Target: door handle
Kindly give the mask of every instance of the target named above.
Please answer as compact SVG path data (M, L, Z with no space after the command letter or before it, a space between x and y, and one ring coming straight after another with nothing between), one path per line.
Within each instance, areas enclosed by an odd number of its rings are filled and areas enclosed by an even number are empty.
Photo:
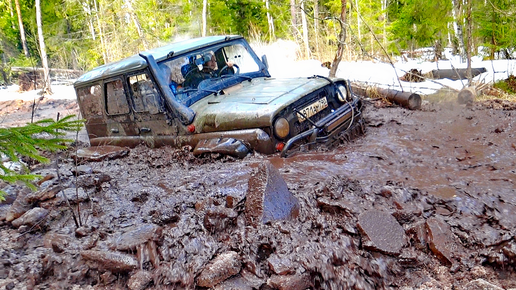
M119 129L117 128L111 128L111 132L114 133L119 133Z
M140 133L147 133L151 132L151 129L146 127L142 127L141 129L140 127Z

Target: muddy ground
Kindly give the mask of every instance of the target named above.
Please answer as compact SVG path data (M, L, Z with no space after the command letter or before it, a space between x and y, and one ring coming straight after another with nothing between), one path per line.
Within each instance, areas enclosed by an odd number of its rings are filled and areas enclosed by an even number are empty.
M33 170L45 177L36 193L17 186L7 186L8 201L0 206L0 289L391 289L516 289L516 105L502 101L475 102L472 106L458 105L452 97L449 101L426 99L421 110L413 111L376 101L367 101L364 113L367 126L365 135L331 150L323 149L284 158L254 154L239 161L229 157L195 158L188 150L136 148L106 160L76 164L73 159L77 146L58 154L50 166L34 165ZM295 199L281 205L297 208L288 219L271 221L265 224L248 218L260 216L262 208L248 206L249 194L259 192L269 180L282 177ZM73 101L48 105L54 110L74 111ZM2 112L10 111L10 120L21 121L14 112L24 112L2 104Z

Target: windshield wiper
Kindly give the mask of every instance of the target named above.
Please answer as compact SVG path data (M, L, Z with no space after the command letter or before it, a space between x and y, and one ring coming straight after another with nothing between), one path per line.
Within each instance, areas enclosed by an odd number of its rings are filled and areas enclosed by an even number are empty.
M211 93L214 93L216 95L220 94L222 90L215 90L203 89L204 88L200 89L199 90Z
M187 88L189 89L184 89L180 91L177 92L179 93L186 93L193 92L199 90L196 88Z
M254 78L248 76L242 75L237 75L237 77L240 77L245 79L246 80L250 81Z
M219 77L220 79L224 79L232 77L240 77L246 79L244 80L249 80L249 81L253 79L253 78L248 76L237 74L239 75L234 74L232 75L223 75Z

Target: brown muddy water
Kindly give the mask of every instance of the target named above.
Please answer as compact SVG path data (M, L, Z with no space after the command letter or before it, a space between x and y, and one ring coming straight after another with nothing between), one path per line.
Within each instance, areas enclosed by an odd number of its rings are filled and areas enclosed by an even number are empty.
M229 157L196 159L188 150L136 148L115 158L75 166L72 157L74 150L60 154L59 181L55 168L36 167L36 172L48 177L37 193L29 193L16 186L5 187L14 203L0 206L0 289L398 289L516 289L516 215L516 107L494 106L490 103L476 103L469 108L451 102L425 103L419 112L396 107L377 107L375 103L368 103L364 113L368 128L364 136L336 148L298 154L285 159L277 156L251 155L240 161ZM289 219L251 225L245 217L260 215L262 209L246 207L246 198L251 191L262 186L256 176L269 176L261 179L276 179L278 173L263 172L263 165L268 162L276 168L299 205L299 212Z

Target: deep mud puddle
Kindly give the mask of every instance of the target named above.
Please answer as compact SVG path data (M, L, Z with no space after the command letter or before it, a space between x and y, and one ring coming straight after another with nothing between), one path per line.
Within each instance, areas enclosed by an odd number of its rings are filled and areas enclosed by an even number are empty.
M515 111L426 104L421 111L410 111L400 108L384 108L366 107L367 132L364 136L330 151L301 153L286 159L275 156L252 155L242 160L223 158L218 160L194 158L188 150L135 148L119 158L87 163L78 169L64 153L60 170L62 183L51 178L35 196L27 193L24 204L17 198L17 208L33 211L30 219L2 222L0 254L0 289L6 288L145 289L453 289L500 286L507 289L515 287L516 236L516 178ZM288 218L262 224L248 218L261 216L263 208L251 208L247 202L248 194L268 185L268 179L279 179L284 179L299 211ZM81 226L77 228L72 210L81 212ZM263 172L263 165L268 162L280 172ZM40 170L41 175L55 174L55 168Z

